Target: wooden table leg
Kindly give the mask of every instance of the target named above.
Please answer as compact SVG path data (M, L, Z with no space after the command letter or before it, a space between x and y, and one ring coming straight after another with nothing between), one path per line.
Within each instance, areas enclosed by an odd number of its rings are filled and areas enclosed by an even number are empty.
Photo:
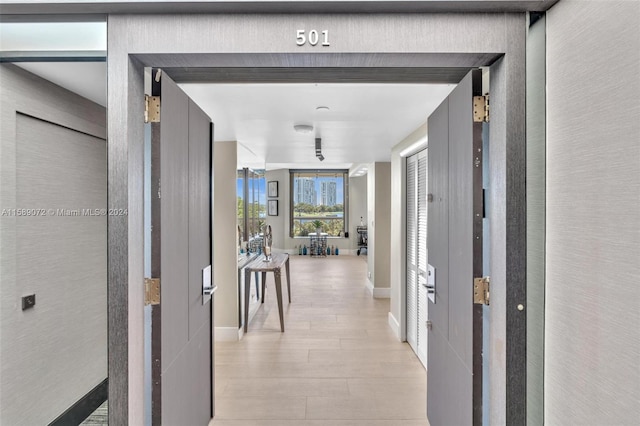
M256 299L258 300L260 299L259 288L258 272L256 270L255 274L256 284L255 282L256 288Z
M286 258L285 266L287 282L288 293L289 303L291 303L291 283L290 278L289 261L289 257L287 254L287 260Z
M262 281L262 288L261 303L264 303L264 297L266 289L266 279L267 273L263 271L261 275ZM257 279L257 274L256 276L256 281Z
M274 274L276 290L277 300L281 327L281 331L284 332L284 328L283 307L281 281L281 270L281 268L274 269Z
M244 308L244 331L246 334L248 329L249 307L250 294L251 274L251 270L247 268L245 270L245 277Z

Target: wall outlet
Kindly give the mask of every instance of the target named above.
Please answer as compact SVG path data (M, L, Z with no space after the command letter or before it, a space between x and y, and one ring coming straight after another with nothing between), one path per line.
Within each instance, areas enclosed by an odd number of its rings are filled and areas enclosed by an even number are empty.
M22 297L22 310L25 310L30 309L34 307L36 302L36 294L26 296Z

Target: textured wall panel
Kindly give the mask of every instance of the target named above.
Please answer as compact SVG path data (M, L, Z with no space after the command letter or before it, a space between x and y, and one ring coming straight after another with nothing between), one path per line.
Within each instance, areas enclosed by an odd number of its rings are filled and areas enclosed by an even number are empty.
M547 218L545 360L545 424L578 424L637 425L640 421L640 276L640 3L635 1L580 1L564 0L547 13ZM597 103L585 102L587 96Z
M2 135L0 147L2 186L0 204L3 209L21 208L46 210L46 216L28 217L2 216L0 223L0 304L0 424L48 424L105 379L107 375L106 216L86 216L81 209L106 209L106 148L104 138L105 110L101 107L10 65L2 65L0 69L2 88ZM36 307L21 311L21 296L36 293ZM34 396L39 400L40 408L33 410Z
M40 3L36 4L22 3L3 5L6 9L2 14L60 14L91 13L95 14L110 13L212 13L303 13L350 12L381 13L461 11L478 11L482 12L495 11L517 12L546 10L559 0L440 0L378 1L357 0L345 1L223 1L216 0L184 2L170 1L128 2L103 2L83 1L72 4L62 1L55 4ZM10 21L13 17L10 15L3 18Z

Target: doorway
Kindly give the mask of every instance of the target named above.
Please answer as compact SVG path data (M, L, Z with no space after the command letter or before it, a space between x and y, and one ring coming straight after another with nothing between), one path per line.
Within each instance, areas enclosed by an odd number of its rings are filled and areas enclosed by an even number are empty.
M507 322L504 307L522 295L525 283L517 266L524 257L523 248L513 242L525 237L518 225L524 217L525 210L514 195L524 190L524 178L511 170L524 168L524 85L522 81L523 53L517 40L524 40L523 16L483 15L483 20L474 15L446 15L413 14L400 16L390 28L384 16L290 16L286 19L276 16L247 17L214 15L187 16L190 25L184 26L184 20L165 16L111 16L109 22L109 33L115 42L109 52L110 115L109 120L110 141L109 154L113 167L110 201L116 204L129 202L123 195L130 189L135 194L138 181L142 134L140 97L143 92L141 79L143 65L165 67L169 73L190 73L192 78L253 79L266 77L272 81L309 78L299 76L301 70L312 70L314 80L324 77L333 81L346 73L360 80L379 79L407 81L416 78L447 79L454 73L464 74L469 68L490 65L494 92L494 127L499 129L492 134L492 153L497 154L490 173L496 177L493 181L508 182L509 192L497 190L491 193L495 225L490 228L504 238L493 239L492 260L500 259L492 269L494 286L498 288L498 309L491 310L497 317L491 323L492 335L509 342L505 352L494 356L512 359L524 359L525 344L516 331L525 323L525 315L516 315ZM125 282L140 269L136 262L140 248L136 236L142 225L114 219L110 224L110 262L119 267L111 268L110 282ZM517 423L524 413L511 400L522 400L524 393L519 381L506 382L499 377L525 373L523 366L507 364L496 358L491 374L495 374L497 388L504 391L491 394L497 400L489 406L498 411L505 410L507 421ZM134 286L109 287L113 313L110 317L110 330L139 321L139 314L130 301L136 298ZM328 29L340 39L327 49L307 45L296 49L289 37L300 25ZM110 371L117 371L115 361L126 357L130 369L139 363L133 341L113 333L111 342L116 351L110 354ZM403 289L391 290L391 312L402 318ZM123 400L140 385L137 381L110 396ZM118 419L131 419L128 411L112 410L112 422L119 423ZM232 34L233 43L223 42L223 37L202 37L211 33L213 27L217 34ZM128 252L120 250L122 235L131 235ZM476 33L496 33L496 38L484 37L481 41L467 34ZM445 40L436 36L444 32L457 35ZM365 41L347 34L369 34ZM255 27L259 28L265 37L253 37ZM130 167L120 166L124 157ZM128 407L128 400L118 405ZM271 52L262 55L248 52ZM123 122L128 123L126 127L116 125ZM192 40L197 40L195 53ZM441 52L470 52L452 54ZM383 33L376 29L389 29Z

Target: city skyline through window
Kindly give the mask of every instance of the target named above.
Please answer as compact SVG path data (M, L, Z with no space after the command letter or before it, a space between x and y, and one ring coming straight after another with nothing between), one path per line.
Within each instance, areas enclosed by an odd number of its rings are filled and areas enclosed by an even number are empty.
M331 236L342 236L346 228L346 221L347 179L347 171L343 170L329 171L291 171L291 178L290 187L292 188L290 196L291 210L290 231L291 237L302 237L318 230Z

